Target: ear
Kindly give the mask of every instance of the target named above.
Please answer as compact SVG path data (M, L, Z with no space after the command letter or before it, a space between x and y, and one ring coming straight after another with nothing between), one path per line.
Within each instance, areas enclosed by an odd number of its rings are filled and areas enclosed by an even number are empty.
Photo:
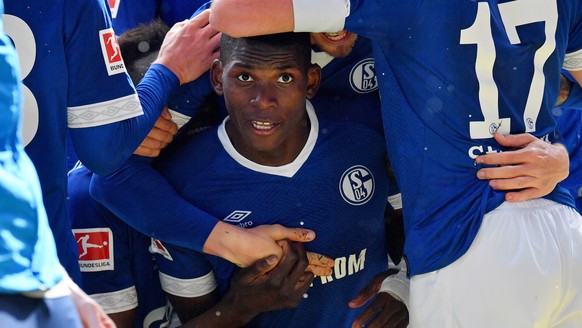
M321 78L321 70L320 66L316 64L312 64L308 70L308 75L307 73L308 81L306 97L308 99L312 99L315 95L318 89L319 89Z
M223 71L223 67L221 62L219 59L215 59L212 63L210 70L210 78L212 86L216 94L220 96L223 95L222 75Z

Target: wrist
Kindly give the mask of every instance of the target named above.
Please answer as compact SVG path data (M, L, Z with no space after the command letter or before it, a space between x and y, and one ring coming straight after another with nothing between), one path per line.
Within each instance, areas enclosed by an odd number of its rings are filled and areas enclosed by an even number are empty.
M222 300L219 304L223 312L222 314L227 316L231 321L232 327L238 327L243 326L247 324L255 317L261 313L246 306L248 300L246 300L232 292L231 288L224 296Z
M204 253L220 257L240 266L237 262L234 253L231 249L230 241L239 239L237 237L240 232L236 230L241 229L219 220L212 230L203 246L202 251Z

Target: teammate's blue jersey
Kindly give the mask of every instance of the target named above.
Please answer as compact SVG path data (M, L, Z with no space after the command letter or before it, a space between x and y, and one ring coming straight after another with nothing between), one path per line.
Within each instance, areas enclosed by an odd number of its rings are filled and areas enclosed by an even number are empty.
M117 35L120 35L127 30L135 27L141 24L146 24L159 17L165 23L170 27L179 22L189 18L204 1L198 0L107 0L111 11L111 16L113 20L113 26Z
M165 294L162 290L152 254L147 250L151 239L133 229L91 198L88 187L93 173L81 165L69 172L69 197L67 202L73 230L79 251L79 263L84 291L95 299L107 313L117 313L137 307L135 321L135 328L146 328L165 327L169 319Z
M5 32L12 40L19 55L23 84L23 135L27 153L35 164L41 182L44 202L57 245L59 256L73 278L78 278L77 251L65 210L66 194L66 161L65 138L67 125L72 128L86 128L118 121L143 114L138 99L124 67L104 0L62 0L54 1L20 0L6 2Z
M568 177L560 183L564 187L569 190L575 200L578 211L582 213L582 89L576 84L575 84L566 103L562 106L553 109L552 111L557 120L556 135L556 141L565 145L570 156L570 173Z
M381 132L362 124L332 121L318 115L320 122L308 104L308 112L311 124L310 135L303 150L292 163L278 167L263 166L250 161L239 154L230 142L223 124L216 128L206 130L183 146L157 161L157 166L175 188L190 202L225 222L247 228L276 223L289 227L313 228L318 237L312 242L305 244L306 249L336 258L336 265L330 278L317 277L296 309L271 312L260 315L250 324L254 327L348 327L363 309L349 309L347 304L373 276L387 268L387 255L385 249L384 211L386 204L388 182L385 164L385 146ZM167 249L158 258L161 272L175 278L190 279L205 276L212 269L222 294L228 289L229 279L237 267L223 259L165 245Z
M369 111L380 112L380 99L376 74L374 68L374 62L371 42L367 39L359 37L349 55L342 57L335 58L314 48L312 52L312 62L322 67L322 81L317 93L313 100L314 106L320 115L324 112L330 119L356 122L366 124L377 124L379 129L382 129L381 120L373 120L378 114L363 113ZM356 114L342 110L336 108L347 106L358 113ZM322 105L318 104L320 100L324 101Z
M9 38L5 35L2 26L3 1L0 1L0 124L0 193L0 272L0 293L18 293L49 288L53 286L63 278L62 273L59 269L55 245L48 223L37 174L32 163L24 150L21 140L22 89L19 85L20 73L17 56Z
M582 2L571 0L508 1L501 3L494 1L418 1L352 0L347 8L342 0L335 3L338 10L296 8L295 17L312 17L313 12L326 15L336 24L326 27L330 30L345 29L370 38L374 41L375 69L379 80L385 131L392 162L403 197L403 206L406 223L406 253L411 274L420 274L441 268L455 261L468 249L478 230L483 216L503 202L504 192L493 191L486 181L477 180L474 158L480 154L502 150L492 137L493 132L512 133L530 132L539 137L545 137L553 131L555 124L550 111L557 97L559 76L565 53L570 53L565 69L582 70L582 30L574 28L582 16ZM571 206L574 202L562 188L558 188L546 198ZM296 20L296 31L322 29L321 25L314 22Z

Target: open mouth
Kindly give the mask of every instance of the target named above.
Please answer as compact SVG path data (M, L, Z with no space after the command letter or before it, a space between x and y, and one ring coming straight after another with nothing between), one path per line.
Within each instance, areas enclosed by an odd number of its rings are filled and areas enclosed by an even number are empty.
M350 33L345 30L342 30L342 31L330 33L328 32L322 34L325 36L326 40L327 39L331 41L339 41L344 39L348 37Z
M253 128L263 131L267 131L272 129L278 125L278 123L269 122L265 121L258 121L254 120L252 121L251 121Z

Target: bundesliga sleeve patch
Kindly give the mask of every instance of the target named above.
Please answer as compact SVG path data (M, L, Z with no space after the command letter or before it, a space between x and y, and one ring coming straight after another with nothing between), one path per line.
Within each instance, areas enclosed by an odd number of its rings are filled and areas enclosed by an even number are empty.
M114 19L116 18L119 6L119 2L120 4L121 0L108 0L108 2L110 9L112 18Z
M149 249L150 253L154 254L156 253L161 255L165 258L170 261L174 261L171 255L164 245L163 245L161 241L157 240L158 239L151 238L151 243Z
M81 272L94 272L99 271L114 270L113 237L111 229L107 228L94 228L90 229L73 229L73 233L77 242L77 244L79 255L79 264Z
M102 52L104 60L107 70L109 76L121 73L125 73L125 68L117 38L112 28L99 31L99 37L101 45Z

